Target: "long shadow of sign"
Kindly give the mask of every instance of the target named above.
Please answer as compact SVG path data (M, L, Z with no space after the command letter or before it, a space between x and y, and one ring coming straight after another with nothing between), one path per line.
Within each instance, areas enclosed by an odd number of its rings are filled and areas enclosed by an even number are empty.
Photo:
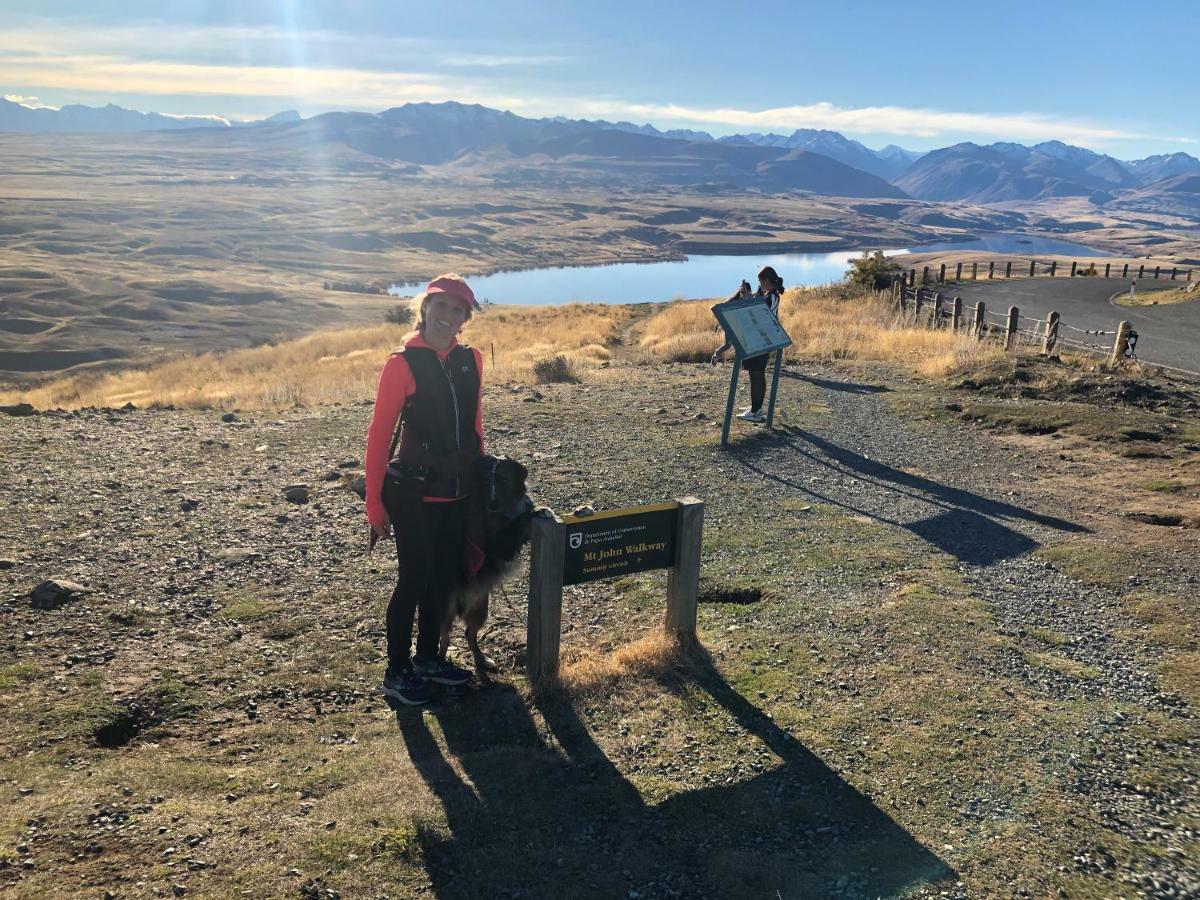
M622 768L641 785L640 793L593 740L574 703L562 697L538 700L538 709L558 744L553 750L539 735L537 723L513 687L497 685L433 713L463 776L446 760L420 712L404 711L396 716L416 767L444 807L450 833L433 826L420 833L425 868L437 896L445 898L510 897L819 897L841 886L863 896L894 896L954 875L951 868L729 685L699 650L685 678L663 676L663 689L686 692L700 719L719 719L726 736L704 740L705 724L696 726L702 736L671 734L680 748L657 747L653 765L638 746L622 749ZM711 786L679 793L655 805L647 800L692 769L692 780L707 780ZM744 731L757 741L759 755L746 760Z
M734 445L731 455L747 469L784 486L845 509L909 531L964 562L980 566L1024 554L1039 546L1037 541L999 520L1024 521L1075 534L1089 531L1081 525L909 473L843 448L795 426L772 434L761 432ZM768 453L772 450L783 450L811 463L860 480L927 505L936 510L933 515L917 521L901 522L880 513L859 502L852 504L823 493L780 473ZM790 475L797 469L793 462L784 467Z

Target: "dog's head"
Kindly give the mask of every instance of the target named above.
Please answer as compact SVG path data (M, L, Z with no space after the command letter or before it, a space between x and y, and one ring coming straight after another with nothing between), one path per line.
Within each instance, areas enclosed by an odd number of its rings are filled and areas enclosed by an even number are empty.
M528 471L522 464L506 457L485 456L479 461L478 486L485 511L487 550L505 556L515 556L530 537L531 521L534 505L527 492Z

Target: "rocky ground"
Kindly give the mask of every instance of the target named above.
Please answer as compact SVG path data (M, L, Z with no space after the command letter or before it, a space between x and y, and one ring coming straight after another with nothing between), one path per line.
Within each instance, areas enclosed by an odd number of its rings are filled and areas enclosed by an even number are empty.
M0 613L4 618L0 884L15 896L81 896L810 897L941 896L1200 897L1197 638L1197 453L1194 406L1054 403L1057 427L1021 427L1051 408L1041 401L924 386L884 370L789 368L782 382L777 429L738 425L729 451L718 446L725 368L617 365L583 384L487 387L488 446L529 464L536 500L563 512L698 495L707 503L699 654L684 662L651 661L568 694L533 696L523 678L524 578L496 597L485 645L503 668L498 680L421 712L394 715L376 697L392 563L381 547L368 556L366 523L350 484L359 472L369 405L261 413L109 410L0 419ZM566 589L563 644L568 659L596 665L658 625L663 603L661 572ZM1132 439L1098 439L1098 414L1137 419Z

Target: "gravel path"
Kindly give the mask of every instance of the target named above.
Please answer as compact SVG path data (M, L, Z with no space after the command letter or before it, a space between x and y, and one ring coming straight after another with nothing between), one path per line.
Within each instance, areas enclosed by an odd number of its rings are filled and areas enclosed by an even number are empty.
M1199 748L1193 709L1156 685L1154 650L1129 639L1119 589L1080 584L1033 554L1043 544L1087 534L1094 523L1073 512L1048 511L1023 476L1055 469L1048 455L1015 448L958 423L911 422L894 411L888 386L827 371L793 369L782 382L781 427L770 433L739 424L731 451L719 449L717 413L728 369L671 365L611 369L596 383L539 387L488 387L488 446L529 463L538 500L563 512L583 504L606 508L689 494L706 499L706 528L725 583L753 577L767 551L753 542L753 529L784 509L832 511L850 529L837 539L853 544L861 522L860 562L877 539L888 552L945 559L1013 645L977 661L985 678L1017 679L1048 709L1077 701L1103 703L1112 714L1086 722L1068 746L1050 736L1023 736L1024 752L1062 775L1113 831L1149 849L1133 866L1106 853L1103 835L1083 835L1063 871L1106 874L1142 897L1200 897L1192 860L1200 795L1195 773L1146 783L1136 772L1155 753ZM286 608L290 627L320 636L319 655L382 653L382 605L393 575L388 558L364 556L366 525L348 485L357 472L369 408L345 406L221 420L218 412L94 411L4 420L0 432L5 484L0 497L0 555L14 564L0 570L0 607L11 664L31 666L35 687L5 700L9 716L28 725L8 738L12 753L61 742L36 690L63 691L98 672L109 696L144 697L149 672L173 674L221 699L221 710L204 722L176 724L175 739L202 748L235 720L294 721L373 705L375 671L349 670L336 690L277 684L261 675L296 659L297 651L254 618ZM850 563L805 563L826 550L807 532L775 562L781 592L807 599L805 629L827 627L851 654L869 652L868 636L854 631L845 611L878 607L895 586L893 573ZM566 590L564 646L605 646L653 623L661 609L629 602L637 586L619 581ZM497 599L486 645L507 672L521 671L526 583L519 578ZM30 609L29 590L46 577L66 577L89 588L84 598L50 611ZM1030 663L1027 636L1036 629L1055 634L1054 658L1092 674L1084 679ZM1150 714L1179 724L1177 735L1160 742L1143 727ZM787 630L788 606L737 621ZM1194 563L1184 560L1167 579L1182 590L1196 582ZM283 489L298 482L308 485L308 502L288 502ZM706 606L701 626L725 629L729 620ZM21 797L29 816L39 814L36 797ZM718 641L736 649L734 631Z

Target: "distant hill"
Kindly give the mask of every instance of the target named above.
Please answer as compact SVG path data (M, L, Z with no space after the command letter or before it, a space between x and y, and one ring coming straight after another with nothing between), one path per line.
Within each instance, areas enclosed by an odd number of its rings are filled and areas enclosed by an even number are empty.
M1100 205L1126 200L1140 209L1150 209L1157 196L1171 209L1190 206L1190 192L1163 186L1170 179L1200 174L1200 159L1180 152L1126 161L1056 140L1028 146L1005 142L983 145L967 142L924 153L890 145L877 151L830 130L798 129L787 135L772 132L737 134L715 138L706 131L686 129L661 130L649 124L570 119L560 116L536 119L478 105L453 102L407 104L378 113L332 112L306 119L292 109L255 122L234 122L215 116L180 117L134 111L117 106L40 108L0 99L0 132L137 132L203 128L192 139L243 142L248 149L326 144L374 159L419 166L477 166L525 182L538 179L617 180L623 176L649 182L808 192L849 196L989 203L1083 196Z
M53 132L58 133L82 132L101 133L118 133L204 127L229 128L231 123L226 119L215 116L170 116L157 113L144 113L109 104L103 107L92 107L80 105L67 105L57 109L45 107L37 108L0 98L0 132L37 133Z
M1112 191L1137 186L1134 175L1118 160L1084 149L1053 141L1029 147L1013 143L1000 143L984 146L968 142L930 152L915 162L892 182L919 199L945 201L965 201L983 203L1070 196L1103 197Z

